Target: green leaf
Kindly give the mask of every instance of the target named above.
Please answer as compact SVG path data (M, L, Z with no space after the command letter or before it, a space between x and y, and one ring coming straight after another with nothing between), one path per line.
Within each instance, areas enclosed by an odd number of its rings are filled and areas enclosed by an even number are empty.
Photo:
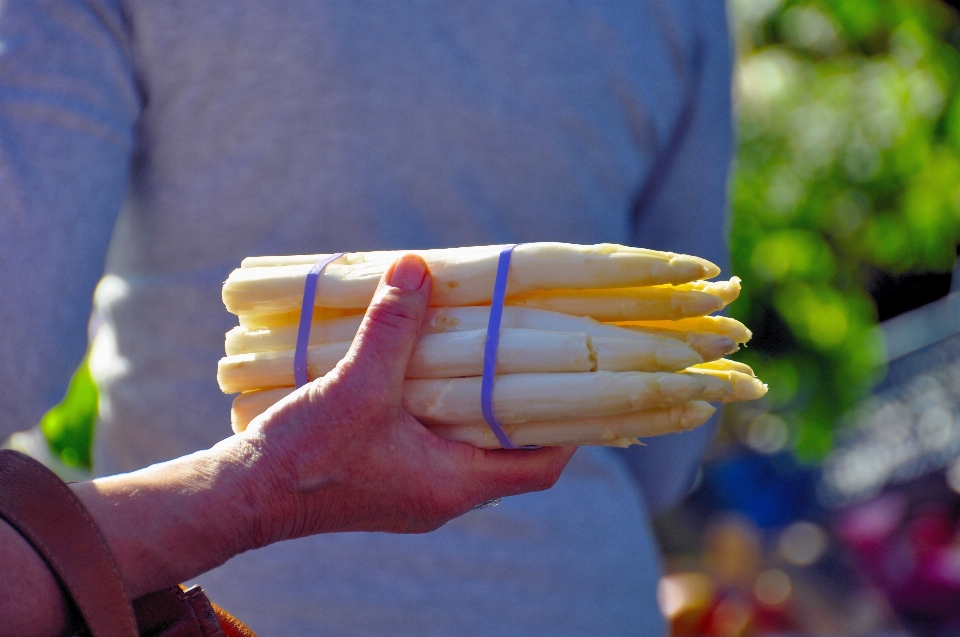
M52 450L68 466L88 469L92 468L91 451L93 433L98 411L98 392L89 371L87 360L85 358L72 377L64 399L45 414L41 420L40 427Z

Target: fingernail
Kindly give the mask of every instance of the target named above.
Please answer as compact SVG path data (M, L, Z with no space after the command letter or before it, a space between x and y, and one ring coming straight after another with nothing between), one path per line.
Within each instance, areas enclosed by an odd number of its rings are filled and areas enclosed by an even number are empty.
M388 283L393 286L408 291L418 290L423 283L427 269L426 264L422 258L416 255L409 254L403 256L397 261L391 274Z

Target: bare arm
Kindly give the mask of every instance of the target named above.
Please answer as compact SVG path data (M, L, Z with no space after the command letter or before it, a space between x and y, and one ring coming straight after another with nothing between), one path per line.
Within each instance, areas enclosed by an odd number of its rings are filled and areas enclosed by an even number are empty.
M419 257L405 257L387 272L350 352L334 372L306 386L253 422L243 434L232 436L210 449L136 472L73 485L75 492L95 518L119 563L126 590L131 598L181 582L220 564L239 553L274 542L318 533L353 530L416 533L433 530L487 499L551 487L574 451L555 447L534 451L485 451L436 437L400 407L403 374L426 309L430 280ZM7 525L0 523L0 564L17 564L18 571L2 569L0 578L0 635L56 635L64 630L67 617L59 589L38 555Z

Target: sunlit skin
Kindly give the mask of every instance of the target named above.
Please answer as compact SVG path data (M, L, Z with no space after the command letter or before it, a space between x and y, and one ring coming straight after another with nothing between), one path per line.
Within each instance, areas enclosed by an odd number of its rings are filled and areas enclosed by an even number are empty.
M319 533L343 531L427 532L495 497L545 489L554 484L575 450L571 448L546 448L534 451L487 451L437 438L399 405L404 372L426 310L431 280L422 259L408 254L386 272L349 353L334 371L298 390L256 419L245 432L228 438L210 449L128 474L71 485L102 530L118 562L125 587L131 598L181 582L220 564L236 554L275 542ZM0 524L0 636L62 635L68 618L58 585L37 554L9 525Z

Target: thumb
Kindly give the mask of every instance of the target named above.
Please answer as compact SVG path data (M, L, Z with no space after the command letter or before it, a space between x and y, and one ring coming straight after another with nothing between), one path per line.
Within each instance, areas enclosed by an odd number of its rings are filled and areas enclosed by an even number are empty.
M370 387L391 401L399 401L402 390L402 384L409 359L418 339L420 327L426 312L430 295L431 281L425 261L419 255L407 254L396 261L385 272L346 358L350 374L357 374L365 386Z

